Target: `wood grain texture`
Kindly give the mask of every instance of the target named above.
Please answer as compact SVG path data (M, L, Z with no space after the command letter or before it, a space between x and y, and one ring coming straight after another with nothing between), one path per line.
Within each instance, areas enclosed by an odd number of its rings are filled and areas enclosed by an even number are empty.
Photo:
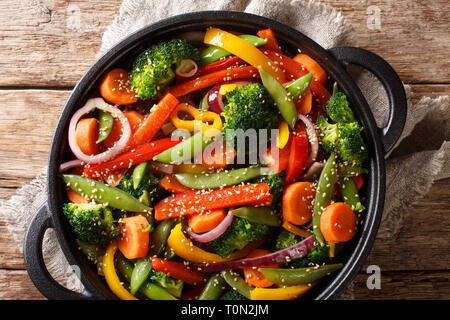
M117 12L122 0L76 1L49 0L31 1L2 0L0 4L0 86L73 86L95 60L102 34ZM403 81L409 83L450 83L450 74L448 55L450 48L450 39L447 34L450 29L450 2L446 0L424 1L363 0L358 2L345 0L324 1L341 9L343 14L354 25L355 33L354 45L363 47L381 55L389 61L400 75ZM381 30L369 29L372 15L368 8L379 8Z

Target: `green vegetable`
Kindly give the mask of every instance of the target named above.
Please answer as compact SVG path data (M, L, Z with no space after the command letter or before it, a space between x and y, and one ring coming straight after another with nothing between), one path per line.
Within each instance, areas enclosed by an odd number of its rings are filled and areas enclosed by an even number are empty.
M292 286L294 285L305 284L313 282L321 278L342 267L342 264L330 264L316 267L312 267L293 269L269 268L259 268L258 271L262 273L268 280L278 285Z
M225 95L227 101L224 105L224 110L221 115L225 118L223 129L227 141L234 139L235 130L241 130L245 133L246 130L250 129L254 130L265 129L269 130L278 128L278 115L273 100L266 89L260 83L251 83L243 86L238 86L233 90L229 92Z
M223 171L219 172L211 173L200 174L184 173L174 174L174 177L183 185L190 188L195 189L214 189L222 187L231 186L253 179L261 175L261 168L257 167L251 167L249 168L243 168Z
M221 296L219 300L250 300L248 299L237 291L233 290L229 290Z
M230 56L231 53L224 49L214 46L210 46L200 53L200 64L203 65L209 64L213 62L217 61L224 57ZM239 35L240 38L248 42L256 47L259 47L267 43L267 39L263 39L253 35Z
M322 246L324 245L324 239L320 229L320 215L327 205L328 206L330 204L333 193L337 172L336 158L334 153L331 153L321 173L319 178L314 201L313 213L312 220L313 228L313 232L315 236L316 241Z
M147 279L149 275L152 268L152 263L151 259L140 259L135 263L130 280L130 292L134 295L142 285Z
M133 188L136 189L138 188L147 171L148 163L149 162L144 162L142 163L141 163L134 168L132 175L133 184Z
M167 42L160 43L146 50L139 55L135 61L130 74L130 82L131 86L139 97L143 100L154 98L158 92L172 80L175 76L174 70L176 65L183 59L191 59L197 62L199 61L199 50L184 40L178 39L174 39Z
M149 240L150 246L148 254L151 257L160 255L160 254L166 246L166 242L169 235L171 231L175 224L175 219L167 219L160 222L155 229L150 235L150 239Z
M293 101L292 97L289 96L288 93L281 83L277 81L274 77L267 72L260 66L258 68L261 78L263 84L275 102L278 109L283 118L288 124L291 129L294 129L297 119L297 110Z
M362 129L356 122L331 124L321 115L316 119L316 124L318 127L321 143L324 150L330 153L335 151L341 159L353 165L359 165L367 159L368 153L360 133Z
M350 206L354 212L358 212L359 213L366 209L365 208L360 201L357 188L352 178L344 177L340 177L338 181L338 184L341 195L344 202Z
M314 72L311 72L297 79L286 86L285 89L288 93L289 97L293 100L295 100L298 98L307 91L313 78Z
M273 197L272 206L272 208L278 207L284 191L284 173L274 174L276 173L270 173L270 174L263 176L255 181L258 183L267 183L269 186L269 191Z
M101 263L102 261L103 255L105 254L105 250L102 246L89 243L83 241L79 239L76 239L77 242L81 251L85 254L88 259L89 260L95 264Z
M166 150L159 154L153 158L154 161L158 161L164 163L181 163L188 160L192 159L196 155L204 150L207 145L214 141L214 139L201 132L196 132L193 136Z
M139 167L138 165L134 170L131 175L128 171L122 178L117 188L118 188L126 192L132 196L139 199L144 203L154 204L170 194L160 186L160 182L162 178L154 175L147 170L142 172L142 167L139 169L135 169ZM141 171L142 177L136 189L134 185L136 181L136 170Z
M359 175L368 173L368 170L364 168L360 167L352 166L340 166L338 170L338 175L341 177L351 177Z
M236 291L248 299L250 299L251 292L253 289L244 279L237 274L232 271L228 270L221 272L221 275L226 282L232 287L232 289Z
M264 224L270 226L274 226L276 227L281 225L280 220L276 212L272 208L266 207L241 207L228 212L233 215L250 221L255 223Z
M269 227L266 225L252 222L246 219L235 217L232 223L222 235L211 242L211 245L215 252L222 257L226 257L236 250L241 250L250 242L263 239L269 231Z
M166 289L169 293L176 297L180 297L183 289L183 286L184 282L180 280L174 279L167 274L152 269L150 275L150 279L156 282L162 287Z
M63 212L72 227L77 238L89 244L102 244L110 241L121 234L120 230L117 226L113 224L113 218L112 211L108 208L98 204L87 204L65 203L63 206Z
M86 198L93 200L98 203L101 203L117 209L135 212L148 212L152 210L151 208L143 204L137 199L126 192L118 188L111 187L103 183L77 175L63 174L62 177L67 186L76 192L79 193Z
M225 289L226 284L225 280L221 277L219 273L218 273L211 275L211 276L202 291L198 298L198 300L215 300L219 299L222 295Z
M199 108L201 111L205 111L209 110L209 106L208 102L209 90L203 97L200 102L199 107Z
M144 281L138 291L147 297L152 300L178 300L176 298L163 288L156 284L149 281ZM116 265L118 270L122 277L128 280L131 279L133 268L132 264L127 260L123 256L120 252L117 255L117 260Z
M96 142L97 144L105 140L109 135L112 129L114 121L114 117L108 112L101 110L99 110L99 129L98 138Z
M352 110L349 106L346 95L341 92L337 92L336 94L332 95L327 103L326 111L330 119L335 123L349 123L356 122L356 119Z

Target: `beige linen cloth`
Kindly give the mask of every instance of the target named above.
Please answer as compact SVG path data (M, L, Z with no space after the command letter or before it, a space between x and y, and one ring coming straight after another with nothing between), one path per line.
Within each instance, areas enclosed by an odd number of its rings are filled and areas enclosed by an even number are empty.
M409 86L405 86L409 102L407 118L402 136L397 146L387 159L387 192L383 220L377 237L395 237L402 226L402 222L408 214L408 208L425 194L435 180L450 177L449 157L450 153L450 117L448 96L432 99L424 96L415 104L410 103L413 94ZM329 6L315 1L263 0L234 0L212 1L188 0L124 0L118 14L103 36L99 56L129 34L147 25L166 17L188 12L206 10L222 10L243 11L272 18L299 30L326 48L345 45L352 45L352 39L357 36L349 23L340 12ZM18 190L16 195L4 203L0 211L0 218L5 221L18 246L22 248L25 231L32 216L46 200L46 175L44 171L34 181ZM63 285L73 290L81 291L82 287L62 254L53 231L49 229L44 240L44 255L49 272ZM351 72L367 99L379 126L383 125L387 118L388 107L386 94L378 80L369 73L352 67ZM348 299L353 298L351 285L341 298ZM421 169L417 170L418 163Z

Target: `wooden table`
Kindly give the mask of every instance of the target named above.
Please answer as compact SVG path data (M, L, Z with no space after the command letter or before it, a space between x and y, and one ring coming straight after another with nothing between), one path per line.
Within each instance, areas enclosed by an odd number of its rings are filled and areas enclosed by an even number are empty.
M61 109L75 84L95 60L103 32L112 21L120 6L121 0L73 1L48 0L44 1L26 1L2 0L0 7L0 200L6 200L22 185L28 182L46 165L51 138ZM381 55L395 68L404 82L411 85L416 96L415 101L422 95L434 97L450 93L450 77L449 58L450 2L446 0L424 1L364 1L335 0L327 2L341 10L354 26L357 34L356 44ZM448 248L450 237L450 179L436 182L424 199L414 206L410 215L397 239L377 240L368 260L355 280L355 297L362 299L450 299ZM0 223L0 299L43 299L26 274L22 255L11 239L4 224ZM372 264L379 265L382 271L381 290L368 290L366 286L366 267ZM368 29L369 15L380 9L381 30ZM74 29L79 21L80 30ZM76 20L78 11L80 20Z

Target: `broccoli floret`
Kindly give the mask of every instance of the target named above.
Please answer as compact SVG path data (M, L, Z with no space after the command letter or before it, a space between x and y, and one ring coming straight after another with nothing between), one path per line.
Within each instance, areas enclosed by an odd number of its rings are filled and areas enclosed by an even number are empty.
M175 279L164 273L152 269L150 272L149 278L157 283L162 287L166 289L169 293L176 297L180 297L182 292L184 282L180 280L176 279Z
M354 116L353 112L349 106L346 95L342 92L338 92L332 96L329 100L327 104L326 109L328 115L331 120L336 123L345 123L356 122L355 116Z
M145 100L155 97L158 91L175 77L173 66L179 63L184 59L191 59L197 62L199 61L199 52L197 48L193 46L183 39L174 39L168 42L164 42L154 46L146 50L138 56L134 63L130 76L130 82L131 86L139 97Z
M318 264L323 264L329 260L329 249L327 246L323 246L317 245L312 251L302 258L294 260L285 265L288 267L295 268L300 268ZM290 247L296 244L303 239L294 234L287 231L283 230L278 236L275 243L274 250L277 251Z
M218 299L221 300L248 300L248 299L237 291L235 290L230 290L226 292Z
M134 197L138 199L142 196L145 191L148 192L148 196L150 204L155 203L169 195L168 192L161 187L160 184L161 178L156 176L151 173L147 172L142 179L137 189L134 189L131 171L126 173L122 179L117 187L128 193Z
M226 119L222 130L236 130L241 129L245 131L248 129L265 129L269 130L277 128L278 120L277 108L275 107L274 102L266 89L260 83L252 83L239 87L239 86L226 94L227 103L224 106L224 110L221 115Z
M348 123L344 123L330 124L323 116L319 116L316 122L319 132L321 143L325 151L330 152L336 152L341 159L350 163L358 165L362 164L368 158L368 153L361 135L362 128L356 122Z
M236 250L240 250L244 248L248 243L252 241L261 240L269 231L269 227L266 225L252 222L248 220L236 217L235 217L232 223L225 232L219 237L211 242L212 247L216 253L222 257L226 257Z
M280 174L271 173L271 174L266 175L259 178L257 182L260 183L267 183L269 186L269 191L273 197L272 206L273 207L277 206L283 194L284 190L283 185L284 187L284 174L280 173Z
M78 239L90 244L100 244L108 242L112 239L119 236L121 233L119 228L113 224L113 217L112 212L110 209L97 204L87 204L65 203L63 206L63 212L74 229L75 234Z

